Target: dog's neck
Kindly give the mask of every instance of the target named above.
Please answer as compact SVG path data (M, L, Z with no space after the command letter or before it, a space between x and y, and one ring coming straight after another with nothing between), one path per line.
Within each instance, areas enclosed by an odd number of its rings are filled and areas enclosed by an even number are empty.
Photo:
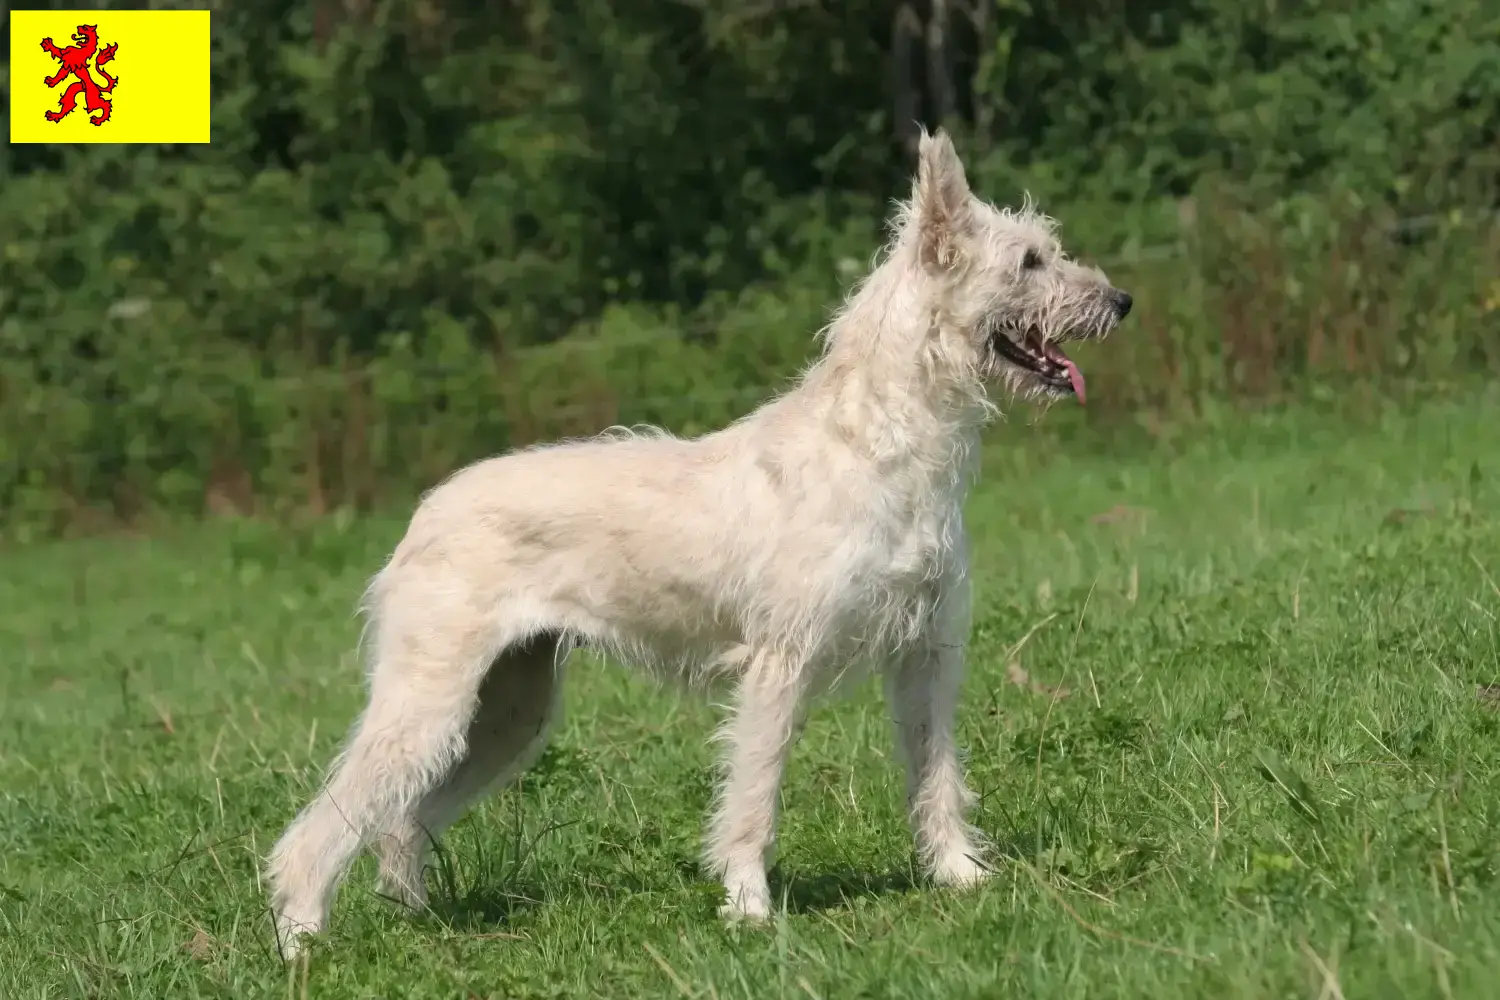
M978 375L953 368L941 354L937 281L921 269L912 241L898 237L883 261L854 292L824 333L825 353L807 371L795 392L833 424L840 439L889 467L904 466L937 489L961 489L983 424L993 411Z

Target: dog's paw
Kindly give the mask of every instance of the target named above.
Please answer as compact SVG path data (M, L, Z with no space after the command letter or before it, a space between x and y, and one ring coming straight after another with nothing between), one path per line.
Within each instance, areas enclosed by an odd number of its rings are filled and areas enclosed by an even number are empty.
M737 923L758 924L768 922L771 917L770 907L767 903L756 902L733 904L727 902L719 907L718 914L721 919L731 923Z
M763 880L757 882L747 881L726 883L726 901L719 909L718 913L721 918L731 922L743 922L758 923L768 921L771 916L771 902L769 888Z
M276 917L275 929L279 953L284 961L289 962L296 960L306 951L310 943L310 938L321 932L322 928L318 922L299 921L282 913Z
M960 889L972 888L980 885L992 877L992 872L966 852L955 852L943 857L932 870L932 877L935 883L942 886Z

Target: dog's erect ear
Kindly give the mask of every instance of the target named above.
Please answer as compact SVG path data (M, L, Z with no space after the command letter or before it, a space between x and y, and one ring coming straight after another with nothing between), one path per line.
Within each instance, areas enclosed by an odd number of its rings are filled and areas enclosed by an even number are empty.
M960 243L971 223L970 191L962 164L948 134L940 129L931 135L923 131L920 141L918 170L913 193L913 223L917 228L920 259L924 265L937 269L948 269L956 262Z

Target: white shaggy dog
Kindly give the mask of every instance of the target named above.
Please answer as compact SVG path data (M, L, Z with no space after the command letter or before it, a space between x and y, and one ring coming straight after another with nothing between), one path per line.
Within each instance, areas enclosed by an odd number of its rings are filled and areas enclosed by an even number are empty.
M826 349L794 388L726 429L689 441L662 434L612 436L523 451L473 464L428 494L365 599L372 645L369 703L323 790L292 824L269 858L272 904L283 953L296 953L302 935L324 928L338 881L362 844L376 845L382 890L420 906L427 845L482 793L530 766L540 752L558 707L565 653L580 641L665 678L734 684L734 712L725 727L725 772L706 847L706 864L724 881L726 917L760 919L772 912L767 877L781 776L807 699L859 665L882 671L908 776L909 811L920 860L937 883L964 887L984 878L953 733L969 604L962 503L995 382L1029 396L1084 395L1083 378L1056 342L1107 335L1128 312L1132 301L1098 271L1067 260L1044 215L996 209L972 196L953 145L940 131L922 137L917 178L884 257L825 331Z

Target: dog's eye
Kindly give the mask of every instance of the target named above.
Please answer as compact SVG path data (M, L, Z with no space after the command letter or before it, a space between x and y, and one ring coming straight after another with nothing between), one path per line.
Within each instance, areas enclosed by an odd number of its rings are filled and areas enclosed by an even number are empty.
M1022 262L1022 268L1025 270L1034 270L1040 267L1042 262L1039 252L1033 248L1027 250L1024 255Z

